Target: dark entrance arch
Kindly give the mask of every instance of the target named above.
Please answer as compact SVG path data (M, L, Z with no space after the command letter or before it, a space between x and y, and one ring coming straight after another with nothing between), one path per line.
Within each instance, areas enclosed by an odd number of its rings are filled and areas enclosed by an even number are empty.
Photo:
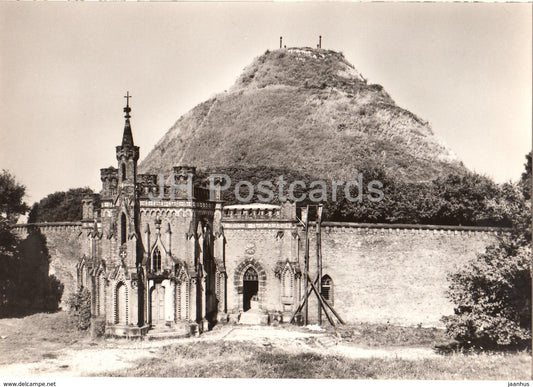
M249 310L251 306L251 301L254 296L257 296L259 288L258 273L250 266L245 272L243 276L243 311L245 312Z

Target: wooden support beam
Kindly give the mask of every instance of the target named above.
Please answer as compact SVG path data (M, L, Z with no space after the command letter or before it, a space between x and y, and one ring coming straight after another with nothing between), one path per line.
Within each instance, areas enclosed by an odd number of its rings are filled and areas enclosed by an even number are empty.
M311 292L315 293L319 305L317 313L319 326L322 322L322 310L323 310L329 322L333 327L335 324L328 312L328 307L341 324L345 324L340 316L321 294L322 264L321 235L321 228L322 212L323 208L321 203L317 209L316 232L316 247L317 269L317 276L314 282L312 282L309 276L309 204L306 208L305 219L305 240L304 263L304 282L306 285L306 293L300 304L290 319L290 323L293 323L296 316L304 308L304 325L308 325L308 303Z
M304 258L305 272L304 270L305 277L305 281L306 287L309 280L309 205L307 205L306 208L305 234L305 249ZM304 301L305 303L304 321L304 325L308 325L308 297L306 297Z
M321 231L322 209L322 204L320 204L317 209L316 230L316 256L317 270L318 290L318 294L321 294L322 265L321 248ZM322 323L322 309L317 307L318 319L318 324L321 325Z
M340 316L335 310L327 301L328 300L323 299L324 302L339 321L340 323L344 325L345 323Z
M335 326L335 324L329 315L327 311L326 306L324 303L323 297L318 292L315 286L310 282L309 282L313 291L314 291L317 297L320 304L320 306L319 310L321 310L323 309L326 316L329 322L332 326Z
M290 323L293 323L295 316L301 311L304 306L304 304L307 300L312 290L310 286L308 286L307 289L306 296L305 294L304 298L297 309L293 314L290 320ZM315 282L316 284L316 281Z

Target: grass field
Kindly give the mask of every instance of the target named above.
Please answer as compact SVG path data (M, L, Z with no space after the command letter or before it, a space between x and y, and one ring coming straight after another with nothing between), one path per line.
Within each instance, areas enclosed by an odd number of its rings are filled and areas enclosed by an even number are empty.
M449 342L443 331L438 329L369 324L361 324L345 326L334 331L330 328L318 332L295 326L265 327L220 326L196 339L178 339L162 341L92 340L87 333L80 333L70 328L65 311L53 314L36 314L25 318L0 319L0 374L5 376L10 369L20 376L32 375L99 376L256 378L423 379L488 379L523 380L531 378L531 354L525 352L439 355L434 347ZM320 340L330 341L328 345L319 346Z
M529 379L530 373L531 358L527 353L513 354L487 354L469 355L455 354L438 358L416 360L371 358L367 359L350 359L340 356L330 356L313 353L288 353L281 349L260 348L252 343L238 343L211 342L192 345L172 345L161 349L154 358L142 359L135 367L117 372L103 374L99 376L171 377L264 378L305 378L374 379Z
M65 311L54 313L39 313L29 316L21 318L10 318L0 319L0 334L3 338L0 341L0 345L2 349L0 352L0 366L7 364L33 362L48 358L52 358L57 355L53 353L59 349L76 345L88 344L88 338L86 334L76 331L68 322L67 315Z

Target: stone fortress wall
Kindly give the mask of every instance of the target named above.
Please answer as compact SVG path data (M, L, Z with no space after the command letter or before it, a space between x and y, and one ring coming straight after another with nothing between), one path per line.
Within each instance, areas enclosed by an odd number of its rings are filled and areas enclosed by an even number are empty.
M67 297L76 290L77 284L77 274L76 267L82 255L82 246L84 242L82 235L82 227L81 222L56 222L52 223L37 223L29 225L23 224L18 224L14 226L14 231L20 239L27 238L30 226L37 227L40 232L46 237L47 245L51 259L50 258L49 274L54 275L59 279L64 286L63 294L60 306L64 308Z
M443 326L439 319L444 315L453 313L453 306L446 297L448 282L447 276L472 259L494 241L502 230L491 228L446 226L369 224L323 222L321 235L322 245L323 274L331 277L333 306L346 322L365 322L431 326ZM284 291L279 266L284 264L303 269L304 237L303 227L297 222L288 219L281 210L263 208L252 214L248 211L226 213L222 220L225 242L224 251L226 275L226 304L228 314L242 312L242 277L246 267L253 266L259 274L258 300L260 308L269 312L281 312L286 320L296 308L303 290L302 273L291 279L292 292ZM82 254L83 235L80 223L44 223L35 225L46 236L51 257L50 274L55 274L65 286L62 303L76 287L76 266ZM316 279L316 226L311 222L309 237L310 263L310 277ZM313 295L309 307L310 322L317 321L316 299ZM28 225L16 225L15 230L23 239L27 234Z
M323 222L321 235L322 247L323 276L328 275L333 283L333 306L345 321L400 324L407 325L442 326L441 316L453 313L453 306L445 296L449 284L447 276L484 251L486 247L495 241L499 230L489 228L440 226L382 225ZM238 274L233 278L237 267L244 261L254 261L265 270L266 293L260 293L259 302L266 309L271 309L282 303L294 301L292 310L297 307L299 297L303 292L303 280L296 281L293 301L284 299L280 278L276 278L275 271L276 262L293 259L303 270L304 244L304 231L293 224L270 221L258 222L242 221L224 225L226 241L225 258L228 275L228 308L230 312L239 302ZM309 238L310 264L310 277L316 279L316 227L311 223ZM309 320L317 322L317 299L312 295L309 307Z

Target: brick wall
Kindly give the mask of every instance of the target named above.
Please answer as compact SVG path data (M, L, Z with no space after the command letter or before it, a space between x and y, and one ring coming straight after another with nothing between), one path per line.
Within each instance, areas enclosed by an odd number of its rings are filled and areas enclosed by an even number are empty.
M225 253L225 259L227 278L227 300L228 312L236 312L242 308L242 289L238 289L242 284L242 276L249 265L255 268L260 277L259 286L259 304L262 309L276 311L281 309L280 280L273 274L277 261L290 259L291 255L292 223L288 222L261 222L255 223L251 222L243 223L224 223L224 235L226 240ZM260 273L264 271L264 276Z
M412 325L442 326L440 319L443 315L453 313L453 305L445 298L448 285L447 275L468 262L495 240L496 234L493 230L455 227L428 227L414 228L407 226L376 226L345 224L324 226L322 232L323 275L328 274L334 282L334 307L344 320L350 322L360 321ZM238 308L240 300L233 278L237 264L252 256L266 271L266 288L262 308L274 311L283 309L280 303L280 280L274 276L274 266L280 258L301 261L303 265L304 236L300 228L299 254L291 256L290 237L286 235L282 240L275 239L278 231L291 229L288 225L259 222L238 227L234 224L225 224L226 248L226 265L228 276L228 310ZM310 232L310 270L312 278L316 278L316 233ZM317 321L316 299L312 298L309 310L310 321ZM252 245L256 247L253 255L245 253Z
M487 229L428 227L415 228L402 226L354 225L325 224L322 229L323 274L328 274L334 282L334 307L346 321L390 322L396 324L441 326L440 319L442 315L453 313L453 306L446 299L447 275L468 262L495 240L495 232ZM274 275L277 262L288 260L299 263L303 269L303 232L293 222L273 221L224 222L225 250L225 261L227 276L227 300L228 312L234 312L242 308L242 290L236 276L249 264L255 267L263 281L260 285L260 304L263 309L271 311L282 311L281 296L281 280ZM41 232L46 236L51 259L50 274L55 274L65 286L62 302L76 287L76 265L82 254L83 237L80 223L56 225L40 225ZM183 240L187 222L175 220L172 251L181 259L183 254ZM310 268L312 277L316 277L315 234L310 232ZM315 301L310 304L310 320L316 322L317 314ZM25 226L16 226L16 233L25 238Z

